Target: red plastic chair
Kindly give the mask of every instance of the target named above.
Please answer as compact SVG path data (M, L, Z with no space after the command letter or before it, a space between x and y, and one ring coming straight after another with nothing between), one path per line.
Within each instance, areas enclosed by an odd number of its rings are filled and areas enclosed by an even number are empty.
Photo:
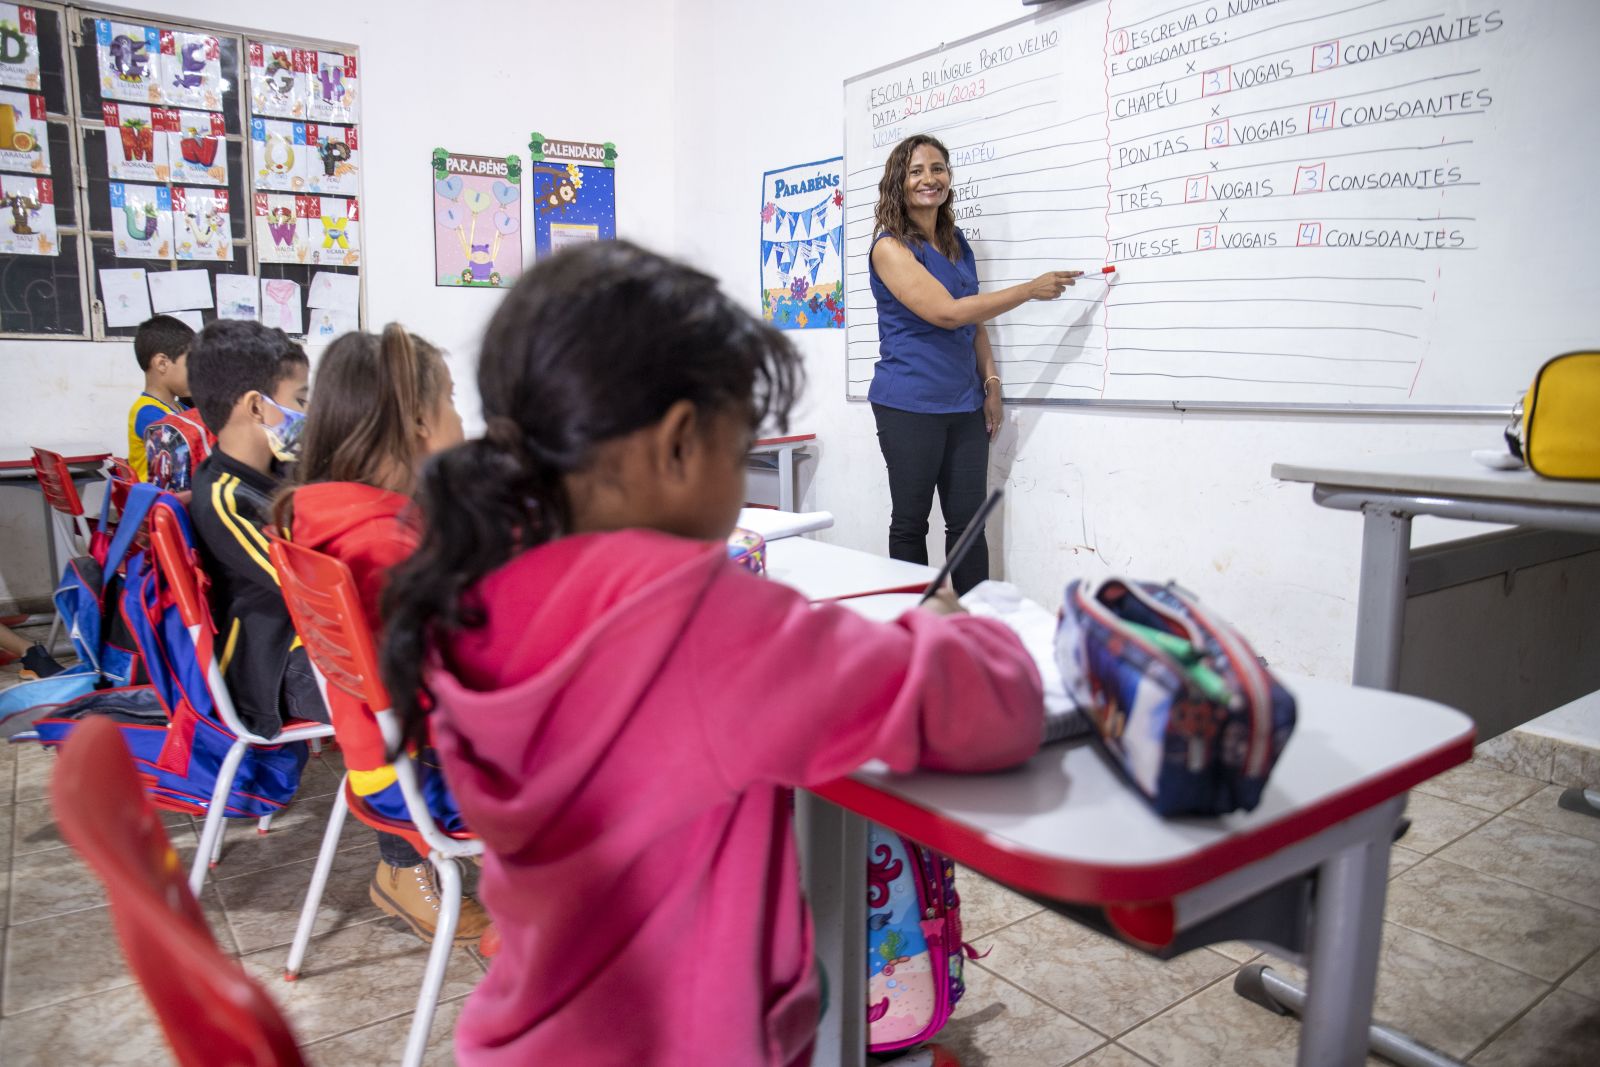
M248 746L274 746L297 741L315 741L333 736L331 725L309 721L293 721L273 736L262 736L247 729L240 720L215 655L214 626L204 591L208 584L196 553L189 548L171 513L165 508L152 508L148 529L151 546L178 607L180 618L193 641L197 657L206 670L207 686L219 719L236 738L217 775L217 781L207 809L200 842L191 867L189 885L192 893L199 895L209 866L214 866L220 856L224 832L226 803L239 764ZM259 832L266 833L272 818L271 814L258 820Z
M54 527L53 536L58 544L66 547L68 560L89 553L92 537L91 528L69 466L62 454L32 446L32 463L39 486L50 508ZM57 613L46 647L53 648L59 633L62 619ZM61 575L51 575L52 583L59 581Z
M296 629L308 653L324 695L332 684L370 709L388 751L399 750L399 726L380 676L372 634L365 620L353 575L343 562L331 556L284 540L271 530L269 551ZM286 980L296 980L337 848L347 810L376 830L399 834L427 857L440 878L441 908L402 1064L408 1067L421 1063L461 909L463 890L459 859L483 854L483 841L469 834L449 834L436 825L421 791L414 763L402 750L393 765L412 822L398 823L371 810L363 797L353 791L346 774L328 825L286 969Z
M179 1063L187 1067L227 1064L237 1067L295 1067L304 1063L292 1033L275 1003L243 970L217 947L197 902L185 884L180 863L141 784L133 762L115 724L107 718L87 717L61 747L51 787L54 813L62 834L104 883L117 934L129 966L152 1005Z

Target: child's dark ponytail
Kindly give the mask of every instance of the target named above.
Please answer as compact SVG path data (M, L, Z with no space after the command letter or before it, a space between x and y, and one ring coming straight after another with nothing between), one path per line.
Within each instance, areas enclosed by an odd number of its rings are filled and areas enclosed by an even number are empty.
M747 415L753 428L769 423L782 430L802 384L801 359L784 335L752 318L717 288L714 278L620 240L569 248L526 272L502 302L484 334L477 382L486 424L485 436L436 455L423 467L417 497L425 528L418 552L392 573L384 595L383 674L410 744L423 740L429 699L424 673L445 634L485 623L473 590L479 581L520 552L568 533L572 516L564 478L588 465L597 445L651 425L684 398L707 412L735 411Z

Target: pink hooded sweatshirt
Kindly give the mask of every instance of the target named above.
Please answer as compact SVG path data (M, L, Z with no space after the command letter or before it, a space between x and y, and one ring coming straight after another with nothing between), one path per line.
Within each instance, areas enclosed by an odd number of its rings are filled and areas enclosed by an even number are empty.
M810 922L802 897L787 787L826 783L877 757L892 767L982 771L1013 767L1034 753L1041 738L1042 684L1021 643L999 622L911 610L893 624L872 623L837 605L810 606L799 593L730 565L723 548L642 530L568 537L524 553L479 583L487 625L454 637L428 679L438 702L433 735L461 809L488 847L478 894L500 928L504 945L461 1015L456 1032L458 1059L466 1067L556 1064L634 1067L801 1067L808 1063L820 1010Z

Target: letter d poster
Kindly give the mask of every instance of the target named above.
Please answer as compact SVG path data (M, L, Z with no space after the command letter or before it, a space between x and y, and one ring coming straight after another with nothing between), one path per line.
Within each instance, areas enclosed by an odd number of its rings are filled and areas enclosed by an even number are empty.
M760 258L762 318L781 330L845 328L845 300L843 280L844 190L842 157L765 172L761 205Z

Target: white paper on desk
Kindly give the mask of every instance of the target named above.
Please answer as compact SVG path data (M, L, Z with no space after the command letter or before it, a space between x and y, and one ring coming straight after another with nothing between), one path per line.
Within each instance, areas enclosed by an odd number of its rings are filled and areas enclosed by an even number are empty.
M1042 680L1047 740L1060 740L1087 735L1093 731L1093 724L1077 710L1079 705L1070 694L1056 655L1057 618L1041 605L1024 597L1017 587L1009 583L990 580L979 584L961 598L962 606L973 616L992 618L1005 624L1015 632L1034 662Z
M150 272L147 277L152 307L156 313L168 313L180 310L208 308L213 307L209 272L202 269Z
M266 326L279 328L292 335L303 335L303 320L301 300L301 288L298 283L281 279L261 279L260 321Z
M737 523L740 527L754 531L768 541L772 541L832 527L835 521L831 512L825 511L794 513L762 508L742 508Z
M142 268L126 269L101 269L99 273L106 327L136 326L152 316L149 293L146 283L146 270Z
M357 312L359 305L360 282L358 276L324 271L312 275L307 304L311 308L326 308L349 312Z
M216 295L216 306L219 318L232 319L255 320L259 318L260 306L259 280L256 276L218 274L215 279Z
M202 312L198 310L188 309L179 309L166 313L188 325L197 333L203 329L204 323Z

